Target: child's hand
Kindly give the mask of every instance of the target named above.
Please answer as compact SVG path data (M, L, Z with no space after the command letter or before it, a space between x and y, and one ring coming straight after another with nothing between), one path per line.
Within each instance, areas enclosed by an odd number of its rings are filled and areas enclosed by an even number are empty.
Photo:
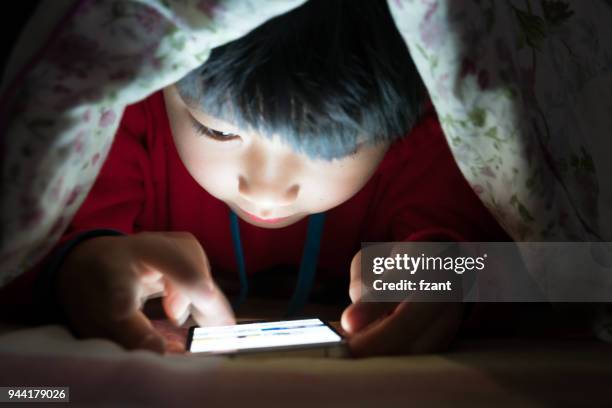
M107 337L130 349L143 348L163 352L165 348L164 340L140 309L145 298L155 293L164 292L163 306L167 315L177 324L182 323L191 311L198 324L230 324L234 322L233 313L225 297L213 281L208 260L197 239L188 233L141 233L130 236L93 238L79 245L70 253L59 272L57 295L72 327L78 335L86 337Z
M348 342L351 352L357 356L427 353L442 350L448 346L453 339L461 323L464 305L460 303L449 303L415 302L405 301L400 303L386 302L361 302L361 250L352 259L351 268L351 279L349 294L353 302L343 313L341 321L343 329L349 334Z

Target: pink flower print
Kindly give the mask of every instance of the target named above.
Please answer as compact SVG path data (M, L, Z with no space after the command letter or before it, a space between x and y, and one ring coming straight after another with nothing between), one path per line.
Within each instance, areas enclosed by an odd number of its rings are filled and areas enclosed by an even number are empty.
M135 14L138 21L147 33L151 33L155 30L159 30L160 26L162 26L162 19L160 15L154 10L149 8L139 8Z
M80 131L75 138L74 146L75 150L78 154L82 154L83 152L85 133L85 131Z
M216 14L220 12L225 11L224 7L220 4L218 0L201 0L197 3L196 8L202 12L210 18L211 18Z
M53 201L55 201L59 200L60 194L62 190L63 186L63 178L60 178L52 187L50 191L50 196Z
M113 110L107 109L102 114L99 121L99 126L104 128L109 126L113 124L116 118L116 114Z
M66 201L66 206L70 206L79 198L81 191L81 186L76 185L70 192L67 196Z
M482 194L484 192L484 188L480 185L478 184L476 184L472 186L473 191L478 195Z
M438 8L438 4L437 0L429 1L425 0L427 1L424 1L424 4L428 6L428 8L424 18L425 21L429 21Z
M99 161L100 155L101 154L97 153L91 158L91 162L92 166L95 166L98 161Z
M480 173L485 176L492 178L496 178L496 174L493 171L489 166L485 166L480 169Z
M427 5L427 10L419 25L419 32L421 40L427 47L434 49L440 46L446 37L446 28L441 19L434 19L435 14L438 9L438 4L437 0L429 1L424 1L424 5Z
M443 39L445 38L446 32L442 24L438 22L434 22L423 20L419 26L419 30L421 41L429 48L434 50L438 48L442 43Z

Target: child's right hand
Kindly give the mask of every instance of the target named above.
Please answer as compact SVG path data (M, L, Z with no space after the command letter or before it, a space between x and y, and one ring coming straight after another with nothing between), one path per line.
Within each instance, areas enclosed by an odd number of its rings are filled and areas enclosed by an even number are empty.
M351 265L351 280L349 290L349 295L353 303L344 310L341 320L342 326L349 336L348 345L353 355L358 356L390 355L395 354L418 354L436 352L444 350L448 347L456 335L463 318L464 304L459 302L434 302L412 301L408 298L401 302L368 302L363 300L361 277L361 261L362 251L360 250L353 258Z
M129 349L142 348L161 352L165 351L165 341L141 310L142 303L146 297L164 291L163 305L166 313L176 324L181 324L190 312L199 325L234 324L234 317L228 301L212 279L209 263L206 254L195 237L188 233L171 232L167 233L141 233L129 236L96 237L79 244L68 256L59 272L57 288L57 297L73 329L79 335L85 337L104 337L112 339Z

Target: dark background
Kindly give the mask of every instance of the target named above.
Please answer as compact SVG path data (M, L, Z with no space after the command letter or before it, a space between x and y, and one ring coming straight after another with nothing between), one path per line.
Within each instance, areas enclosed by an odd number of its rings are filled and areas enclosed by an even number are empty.
M4 13L4 17L0 46L1 58L0 75L3 79L6 64L16 41L29 18L34 12L41 0L33 0L19 1L10 2Z

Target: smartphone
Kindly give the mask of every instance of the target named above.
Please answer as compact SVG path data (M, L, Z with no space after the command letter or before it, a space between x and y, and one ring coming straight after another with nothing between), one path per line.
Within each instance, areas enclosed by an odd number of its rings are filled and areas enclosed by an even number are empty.
M347 354L345 341L343 337L327 323L317 318L308 319L241 323L236 325L211 327L191 326L187 339L187 351L204 355L227 355L231 356L264 355L312 356L329 357L342 357Z

